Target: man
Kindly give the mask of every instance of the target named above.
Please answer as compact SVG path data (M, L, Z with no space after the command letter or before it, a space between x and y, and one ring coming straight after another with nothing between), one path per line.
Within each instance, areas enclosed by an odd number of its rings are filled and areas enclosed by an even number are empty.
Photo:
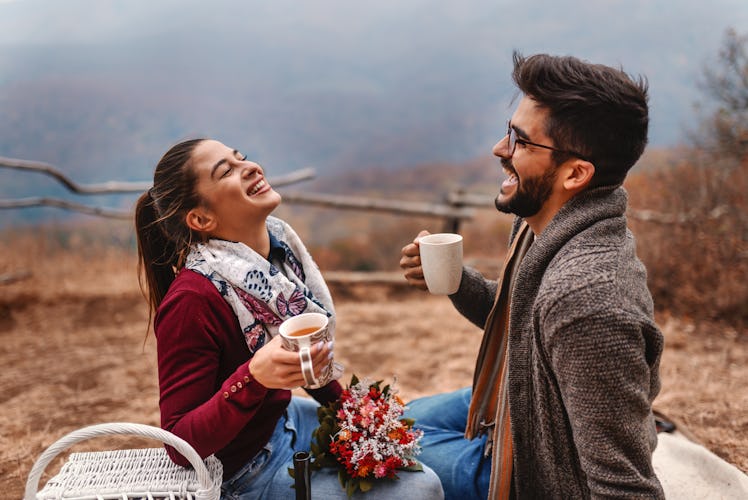
M620 185L646 146L648 123L647 86L643 79L634 80L620 70L567 57L537 55L526 58L515 52L513 78L522 95L504 136L493 148L507 175L495 202L498 210L516 215L504 269L498 282L486 280L473 269L464 268L459 290L449 297L460 313L485 330L471 389L412 401L409 414L424 431L422 460L440 475L447 498L663 498L662 488L652 468L652 454L657 442L651 404L660 388L658 369L664 340L653 319L653 303L646 285L646 272L635 253L635 244L624 219L628 195ZM403 248L400 263L409 284L425 290L417 240Z

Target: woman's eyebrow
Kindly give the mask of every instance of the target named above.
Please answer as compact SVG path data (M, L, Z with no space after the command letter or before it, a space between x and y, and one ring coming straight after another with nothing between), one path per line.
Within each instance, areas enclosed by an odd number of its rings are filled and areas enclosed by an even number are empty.
M222 164L226 163L227 160L225 158L220 160L212 167L210 176L213 178L215 172Z
M228 161L224 158L220 160L212 167L210 176L213 178L215 171L223 164L227 162ZM232 153L233 156L235 157L238 152L238 150L234 149Z

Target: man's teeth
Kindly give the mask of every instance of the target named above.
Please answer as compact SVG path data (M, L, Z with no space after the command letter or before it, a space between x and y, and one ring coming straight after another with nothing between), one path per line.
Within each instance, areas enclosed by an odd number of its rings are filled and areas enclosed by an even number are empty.
M255 194L265 186L266 184L264 180L261 180L255 185L249 193L250 196Z

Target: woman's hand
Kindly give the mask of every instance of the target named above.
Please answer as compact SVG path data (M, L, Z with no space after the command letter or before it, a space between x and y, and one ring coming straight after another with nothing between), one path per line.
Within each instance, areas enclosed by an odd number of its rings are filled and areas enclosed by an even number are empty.
M402 256L399 262L400 267L404 270L404 277L410 285L423 290L427 290L427 286L423 275L423 271L421 266L420 249L418 242L418 238L430 234L428 231L422 230L417 236L413 242L402 248L401 252Z
M283 349L281 336L279 334L257 351L249 362L248 366L250 374L262 385L271 389L287 389L306 385L301 369L299 353ZM316 379L318 378L322 369L328 364L333 347L333 342L321 342L311 347L312 360Z

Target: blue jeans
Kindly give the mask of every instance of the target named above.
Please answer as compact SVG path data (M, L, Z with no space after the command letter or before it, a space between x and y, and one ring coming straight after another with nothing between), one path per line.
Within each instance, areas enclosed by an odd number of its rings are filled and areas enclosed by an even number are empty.
M418 459L435 471L441 481L446 499L457 499L462 500L487 498L491 467L491 456L484 457L486 435L468 441L464 436L472 389L468 387L453 392L420 398L409 403L404 416L415 419L415 427L423 430L424 435L421 441L422 451Z
M293 454L298 451L309 451L312 433L319 424L316 411L319 405L313 400L294 396L285 413L280 419L270 440L258 454L232 477L223 482L221 490L221 500L295 499L295 491L292 487L294 481L287 470L293 467ZM358 490L353 499L373 500L405 498L409 499L436 500L444 498L439 479L431 469L424 467L424 472L412 472L398 471L399 480L385 480L376 483L373 489L363 494ZM333 499L348 500L345 492L339 482L336 469L322 469L311 472L311 490L313 499Z

